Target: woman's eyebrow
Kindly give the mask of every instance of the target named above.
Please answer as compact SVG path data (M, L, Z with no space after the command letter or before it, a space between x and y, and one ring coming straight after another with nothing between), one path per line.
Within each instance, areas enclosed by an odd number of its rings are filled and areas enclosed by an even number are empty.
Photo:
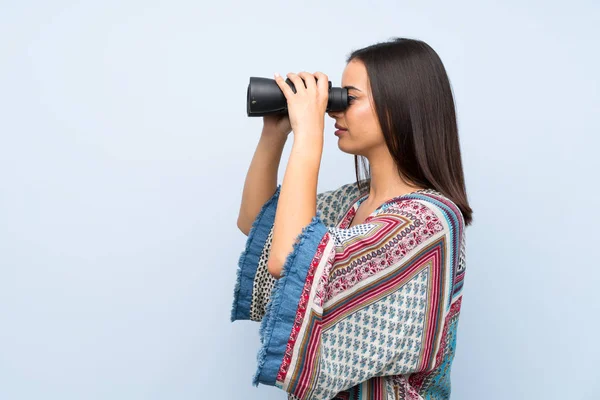
M361 90L353 86L349 85L350 86L344 86L343 88L349 89L353 89L358 91L361 92Z

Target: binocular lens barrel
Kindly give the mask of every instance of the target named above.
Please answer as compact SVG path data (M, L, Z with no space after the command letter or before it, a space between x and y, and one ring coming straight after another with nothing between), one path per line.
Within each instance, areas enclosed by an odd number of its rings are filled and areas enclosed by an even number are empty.
M287 114L287 101L283 93L274 79L259 77L250 77L247 93L247 113L248 117L257 117L272 114ZM347 89L339 87L332 87L331 81L328 81L329 93L326 112L337 111L344 111L348 106L348 93ZM292 81L288 78L285 82L291 87L294 93L296 93L296 88Z

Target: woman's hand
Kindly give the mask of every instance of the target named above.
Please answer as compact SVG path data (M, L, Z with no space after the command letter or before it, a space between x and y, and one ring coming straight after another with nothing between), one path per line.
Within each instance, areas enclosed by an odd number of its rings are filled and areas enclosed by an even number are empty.
M274 137L281 138L285 141L292 130L290 122L289 116L284 114L279 114L273 115L270 114L263 116L263 130L262 134L270 137Z
M288 72L287 77L294 83L296 94L280 75L275 74L275 80L285 96L288 104L288 113L292 130L295 137L299 136L316 135L321 138L323 137L324 123L324 117L327 106L329 90L328 85L328 76L318 71L313 74L306 72L301 72L297 74Z

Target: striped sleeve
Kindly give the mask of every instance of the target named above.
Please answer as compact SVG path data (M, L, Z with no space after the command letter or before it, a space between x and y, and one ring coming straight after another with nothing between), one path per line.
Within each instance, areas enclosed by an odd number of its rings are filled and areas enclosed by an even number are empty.
M258 367L251 383L275 386L287 392L289 397L303 400L332 399L339 393L374 377L430 371L438 364L444 320L456 298L453 291L454 271L457 261L457 238L461 237L448 218L454 218L422 197L415 196L390 203L359 225L346 229L324 225L319 212L303 230L285 261L280 279L276 281L260 327L261 346L258 352Z

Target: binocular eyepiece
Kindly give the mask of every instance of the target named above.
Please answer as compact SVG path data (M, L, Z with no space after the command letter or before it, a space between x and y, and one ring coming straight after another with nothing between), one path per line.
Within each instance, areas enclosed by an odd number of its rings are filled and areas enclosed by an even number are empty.
M247 91L247 113L248 117L257 117L272 114L287 114L287 99L277 83L274 79L258 77L250 77L250 80ZM345 110L348 106L348 90L340 87L332 87L331 81L328 81L329 92L326 111L328 112ZM285 82L289 85L294 93L296 93L296 88L292 81L288 78Z

